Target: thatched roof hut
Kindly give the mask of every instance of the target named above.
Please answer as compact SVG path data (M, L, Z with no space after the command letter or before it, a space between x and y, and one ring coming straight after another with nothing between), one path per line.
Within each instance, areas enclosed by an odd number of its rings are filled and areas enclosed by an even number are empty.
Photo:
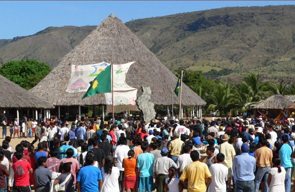
M10 81L4 77L0 75L0 86L1 90L0 95L0 108L41 108L48 109L53 108L53 105L41 99L40 99L28 91L16 84Z
M49 75L45 77L42 81L31 90L31 92L57 106L88 105L92 105L105 104L105 100L103 94L86 98L82 100L83 93L67 93L66 90L71 73L71 65L78 65L106 62L120 64L135 61L135 64L132 65L127 75L127 84L136 88L141 88L141 86L147 86L151 87L152 93L152 102L158 105L163 105L178 104L178 97L173 93L177 80L174 74L168 68L164 66L156 56L140 41L136 35L131 32L129 28L122 23L119 19L110 16L97 28L92 32L78 45L74 49L64 56L58 66L53 69ZM207 103L191 90L188 86L183 85L183 97L182 101L183 105L196 105L201 106Z
M277 109L282 110L287 108L293 103L289 99L282 95L274 95L260 102L253 107L256 109Z
M295 95L285 95L285 97L294 103L295 103Z

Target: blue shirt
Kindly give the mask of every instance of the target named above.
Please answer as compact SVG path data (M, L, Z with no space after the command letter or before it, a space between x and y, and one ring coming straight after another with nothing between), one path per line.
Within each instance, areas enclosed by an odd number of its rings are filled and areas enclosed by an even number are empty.
M290 168L294 167L292 165L291 157L292 153L292 149L290 145L288 144L283 144L280 149L279 151L279 155L281 162L281 166L283 166L285 168Z
M154 155L150 153L144 152L145 153L141 153L137 158L137 168L139 169L140 173L140 177L148 177L153 176L153 167L154 159Z
M65 144L65 145L60 146L59 151L60 155L59 153L59 159L67 158L66 157L66 153L67 149L71 148L71 150L72 148L74 152L73 157L77 157L78 156L77 149L70 145Z
M255 178L254 171L255 173L256 167L256 159L248 154L249 153L241 153L243 154L238 155L234 158L233 165L233 169L234 179L238 181L253 181Z
M98 183L98 181L102 180L102 176L101 172L97 167L90 165L83 167L79 170L77 178L77 182L79 182L80 186L80 191L85 192L98 192L100 191Z
M85 127L78 127L76 130L76 135L77 139L85 140L86 138L86 131Z

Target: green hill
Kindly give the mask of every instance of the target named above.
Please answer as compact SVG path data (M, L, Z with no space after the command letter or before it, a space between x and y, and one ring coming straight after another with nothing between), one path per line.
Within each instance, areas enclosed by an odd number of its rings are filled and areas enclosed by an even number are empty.
M207 73L209 77L221 77L237 80L244 74L250 72L260 72L265 78L272 79L295 79L293 74L295 71L295 6L270 6L268 7L255 7L227 8L179 14L131 21L126 24L161 61L172 70L183 68L194 70L200 70ZM50 28L28 37L24 37L6 42L0 41L0 61L5 62L12 59L23 58L28 58L37 59L48 63L53 66L57 64L59 59L63 56L84 38L94 27L86 26L88 27L72 27Z

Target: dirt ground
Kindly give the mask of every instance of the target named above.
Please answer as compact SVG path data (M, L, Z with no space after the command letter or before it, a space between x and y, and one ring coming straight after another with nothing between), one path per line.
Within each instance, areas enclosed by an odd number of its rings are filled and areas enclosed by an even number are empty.
M35 139L33 137L31 138L12 138L10 144L13 148L16 148L14 147L22 141L25 140L31 142ZM2 136L0 140L0 145L2 145L2 140L3 142Z

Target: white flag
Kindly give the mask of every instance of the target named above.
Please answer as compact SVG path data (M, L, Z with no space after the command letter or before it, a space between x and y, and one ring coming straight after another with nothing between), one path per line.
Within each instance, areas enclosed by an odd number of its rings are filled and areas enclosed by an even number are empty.
M101 72L108 66L111 64L105 62L101 62L101 63L92 64L82 65L72 65L71 68L71 77L68 84L66 91L66 92L73 93L82 92L86 92L90 84L88 83L90 82Z
M130 86L126 83L126 78L128 71L130 67L134 62L128 62L130 63L120 64L116 64L112 65L113 67L113 75L114 75L113 79L114 101L114 105L136 105L137 91L137 89ZM111 105L112 105L112 93L105 93L106 103L106 104Z

